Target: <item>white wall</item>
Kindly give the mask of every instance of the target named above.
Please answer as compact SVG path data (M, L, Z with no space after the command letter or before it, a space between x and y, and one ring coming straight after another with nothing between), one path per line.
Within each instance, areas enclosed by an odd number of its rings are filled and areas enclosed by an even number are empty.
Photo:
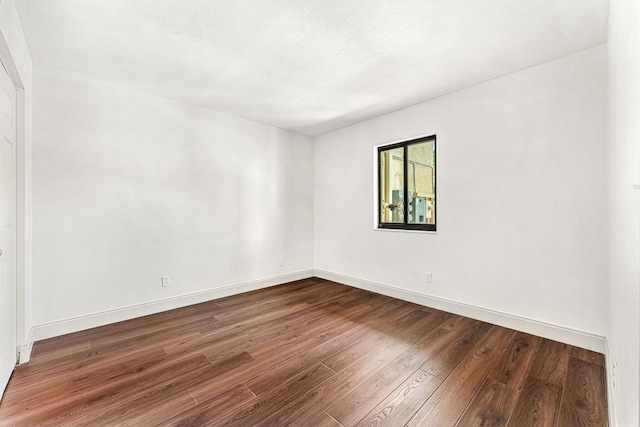
M34 303L37 339L91 325L71 322L58 330L45 327L72 318L82 318L156 301L274 277L289 280L288 272L313 271L313 139L308 137L43 66L34 66L35 99L33 164L34 254ZM160 275L171 275L172 285L162 289ZM284 266L279 266L279 258L284 256Z
M320 275L333 272L349 280L353 279L405 290L407 295L426 295L600 336L603 343L607 323L605 178L606 46L600 46L318 137L315 146L315 263ZM437 234L374 231L374 146L424 134L437 134ZM424 285L425 272L433 272L433 285Z
M27 360L33 340L32 332L33 320L32 289L32 153L32 114L33 102L32 63L13 0L5 0L0 5L0 57L17 89L17 142L16 161L17 183L17 246L16 250L17 274L17 330L16 339L22 355L26 355Z
M608 378L611 385L609 391L613 396L614 409L620 427L640 425L639 406L640 372L640 291L640 192L631 186L640 184L640 78L640 3L636 0L611 0L608 43L609 106L608 110L609 228L610 241L609 264L609 310L610 314L608 336L609 347ZM615 377L617 390L613 390L613 362L617 362Z

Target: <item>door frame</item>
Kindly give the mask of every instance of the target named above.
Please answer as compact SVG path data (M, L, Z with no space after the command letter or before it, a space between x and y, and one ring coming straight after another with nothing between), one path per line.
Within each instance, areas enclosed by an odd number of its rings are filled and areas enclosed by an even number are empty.
M0 60L16 90L16 162L15 166L16 180L16 252L15 256L16 268L16 331L17 357L18 363L24 363L29 360L33 342L32 284L31 275L31 178L31 108L32 103L31 72L31 62L28 63L29 69L21 72L15 60L4 33L0 29ZM25 89L24 81L28 82L28 89Z

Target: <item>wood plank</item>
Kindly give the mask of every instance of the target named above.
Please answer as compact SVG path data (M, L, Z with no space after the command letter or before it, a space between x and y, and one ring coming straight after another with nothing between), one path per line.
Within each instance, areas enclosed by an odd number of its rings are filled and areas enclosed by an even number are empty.
M246 364L253 359L246 353L240 353L234 357L214 365L208 366L178 380L173 379L151 386L147 386L144 394L132 392L133 388L129 388L129 393L124 395L118 402L99 411L92 411L97 417L92 419L88 416L84 419L107 424L115 424L121 420L136 420L145 419L145 414L154 412L152 408L157 407L168 410L176 408L169 413L176 413L196 404L197 402L188 390L190 385L215 378L219 374ZM193 401L193 405L185 406L174 406L175 400L182 396L188 396ZM121 404L124 399L125 405Z
M69 362L55 361L44 364L31 365L31 363L20 366L20 375L13 376L18 392L10 396L22 401L48 389L62 387L70 380L75 381L83 381L83 378L89 379L96 376L100 371L111 371L114 375L118 369L134 364L137 359L141 364L146 365L153 359L153 355L162 359L154 369L158 369L165 366L167 362L163 356L162 346L158 345L154 346L134 346L127 351L107 352L96 352L90 350L68 355ZM179 362L185 358L193 358L191 353L174 361ZM178 338L164 338L163 342L169 342ZM80 388L80 383L75 382L75 389Z
M520 389L524 386L529 370L537 351L541 338L524 333L518 332L511 343L495 366L489 373L482 387L473 399L457 425L462 426L504 426L515 406Z
M440 378L420 370L418 370L406 380L395 390L390 395L384 399L370 412L355 425L359 427L381 427L385 426L392 427L405 425L417 410L430 396L442 382Z
M480 387L488 371L497 363L504 350L509 346L515 335L515 331L493 326L491 330L486 334L478 344L451 373L420 409L416 412L406 426L441 426L454 425L462 414Z
M254 377L246 382L247 385L256 395L260 395L271 388L274 383L276 384L281 382L283 378L287 378L294 375L299 371L317 362L321 362L326 366L335 371L335 367L330 365L325 362L328 356L330 361L334 355L346 347L350 347L351 342L361 342L364 336L371 336L371 331L366 322L355 327L332 339L310 349L296 356L284 361L273 368ZM388 316L381 316L380 319L392 319L397 316L398 310L389 309ZM378 346L380 341L385 335L379 334L373 336ZM408 321L414 321L414 317L408 316ZM403 309L400 313L406 314Z
M561 387L543 381L533 377L529 378L519 396L518 400L507 425L511 427L551 427L555 426L558 415L562 391Z
M450 337L455 335L455 331L447 331L440 328L428 334L397 357L369 378L352 390L346 397L330 407L327 412L338 421L345 425L352 425L374 408L376 403L385 398L409 376L415 372L420 366L441 348L447 346L451 341ZM462 328L467 324L461 324Z
M606 388L604 366L575 358L571 358L569 365L565 387L563 393L559 422L560 425L593 427L598 426L606 426L608 422L606 400Z
M337 402L344 401L349 393L406 350L410 349L411 345L402 340L394 340L383 343L371 353L367 353L356 359L330 379L318 386L287 406L283 407L266 419L264 424L258 425L286 425L295 420L298 425L305 425L326 408ZM428 338L420 342L422 348L436 347L444 343L451 332L441 329L436 329L428 335ZM442 317L439 322L435 322L438 318L431 318L432 322L437 325L442 323ZM444 320L448 319L445 315Z
M87 395L91 393L98 393L102 391L101 384L106 384L112 387L125 383L133 376L139 376L160 364L165 357L161 352L145 353L134 358L124 360L120 363L115 363L93 371L89 375L81 373L79 377L72 374L65 376L61 382L58 377L41 383L33 383L22 392L6 399L6 403L12 404L12 409L5 411L6 415L27 412L37 413L46 409L41 405L43 399L47 398L60 407L64 407L75 404L79 396ZM55 395L51 395L51 389L62 391ZM65 390L73 390L73 393L61 393ZM200 365L209 363L205 360L201 360Z
M320 413L309 425L316 427L343 427L341 424L325 412Z
M252 400L255 396L245 385L241 384L237 386L213 396L206 400L186 410L181 411L176 411L177 415L169 416L165 415L162 420L159 420L155 425L160 426L167 426L180 427L205 425L228 413L232 410ZM153 425L155 424L149 423L146 425Z
M292 346L285 347L278 353L279 349L275 349L273 354L268 357L265 357L243 367L227 372L216 378L216 381L203 381L189 389L191 393L198 401L203 400L213 392L245 382L257 375L261 372L265 372L272 369L282 361L303 353L328 341L334 337L319 335L299 342Z
M218 418L217 423L230 427L241 427L254 425L261 420L267 417L273 412L282 406L294 400L327 379L335 375L334 371L319 363L297 377L290 379L285 383L276 387L273 391L257 397L242 405L239 410L235 410L226 417Z
M571 351L571 346L547 339L542 339L530 371L529 376L540 380L546 383L555 385L559 387L563 387L567 373Z
M102 410L116 404L120 401L127 401L133 397L148 393L153 387L167 382L176 381L184 375L193 375L206 368L209 362L201 355L182 362L178 365L163 365L162 370L158 367L129 376L121 377L121 381L107 381L99 380L93 386L81 391L76 389L71 385L64 387L46 390L46 394L28 405L20 407L19 411L14 412L14 404L5 411L4 398L0 407L0 418L9 425L23 423L27 424L28 417L39 418L54 420L60 425L71 424L72 420L87 417L99 416Z
M307 340L313 340L317 345L323 342L334 338L340 334L350 329L354 328L357 324L346 321L349 317L364 313L369 309L365 306L358 306L343 311L343 317L337 316L328 316L324 321L309 325L305 328L297 329L290 334L286 334L249 347L247 350L254 358L258 359L265 356L282 350L283 347L292 346L296 346Z
M572 347L571 352L571 357L577 358L587 362L593 363L601 366L605 366L605 357L603 354L582 348L576 347Z
M520 392L507 386L504 383L487 378L478 392L474 397L461 418L456 424L457 427L502 427L506 425L516 403Z
M441 349L424 363L420 368L428 373L439 377L444 380L468 353L489 330L491 326L490 324L467 318L464 318L461 322L457 323L452 330L456 332L454 338L448 342L446 346Z
M300 355L288 359L269 370L262 372L246 382L247 387L258 397L272 389L274 384L280 384L307 368L309 366L320 362L328 354L334 353L338 349L344 346L346 341L351 341L359 336L362 330L354 328L337 337L301 353Z
M88 413L82 420L82 425L116 425L119 427L137 427L145 425L150 426L164 422L169 414L177 413L196 406L196 402L187 390L175 394L169 399L164 399L150 402L144 409L132 407L138 403L119 402L111 408L108 412L96 417L94 413Z
M413 325L418 317L424 317L426 313L413 311L408 314L402 310L405 314L400 317L396 316L392 318L387 319L387 321L373 330L366 339L354 342L350 345L345 346L341 351L337 352L323 361L325 365L338 372L345 368L362 355L373 351L381 345L385 345L385 341L389 337L395 340L404 338L401 334L412 333L411 325ZM433 327L438 326L442 321L448 317L444 312L434 314L429 320L429 324Z
M519 390L523 387L539 346L542 339L526 333L518 332L511 344L495 367L489 374L489 378L501 383L514 390Z
M380 369L409 346L400 342L394 344L382 346L372 353L364 355L359 359L342 370L326 381L320 384L288 404L283 406L262 420L256 426L276 426L293 424L303 426L309 423L332 404L345 398L348 393Z

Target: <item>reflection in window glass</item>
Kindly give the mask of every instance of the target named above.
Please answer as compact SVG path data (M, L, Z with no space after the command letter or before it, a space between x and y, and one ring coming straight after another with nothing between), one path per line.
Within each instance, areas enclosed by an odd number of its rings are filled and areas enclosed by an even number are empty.
M434 161L434 144L431 142L423 142L414 144L408 145L408 158L407 162L408 172L408 197L409 201L407 222L413 224L435 224L434 207L435 203Z
M379 228L399 228L436 231L436 225L436 155L435 136L430 136L378 148L379 184Z

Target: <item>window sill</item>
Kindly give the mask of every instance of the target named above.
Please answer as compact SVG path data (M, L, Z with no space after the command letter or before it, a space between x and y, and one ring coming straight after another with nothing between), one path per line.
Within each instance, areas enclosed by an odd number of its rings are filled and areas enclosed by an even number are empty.
M391 232L409 233L426 234L435 234L439 233L437 231L423 230L416 230L398 229L380 228L376 226L373 227L374 231Z

